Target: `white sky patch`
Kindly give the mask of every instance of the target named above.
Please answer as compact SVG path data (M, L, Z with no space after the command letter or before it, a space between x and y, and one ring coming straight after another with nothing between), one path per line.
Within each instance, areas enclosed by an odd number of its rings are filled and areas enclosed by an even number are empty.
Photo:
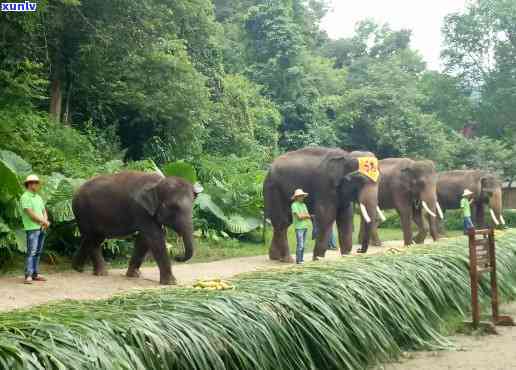
M327 31L331 38L349 37L353 35L356 23L367 18L371 18L380 23L387 23L394 29L406 28L412 30L412 47L420 52L430 69L439 70L442 66L440 58L442 40L441 29L444 19L447 14L465 9L468 0L355 0L351 1L345 0L331 0L333 10L323 19L322 28Z

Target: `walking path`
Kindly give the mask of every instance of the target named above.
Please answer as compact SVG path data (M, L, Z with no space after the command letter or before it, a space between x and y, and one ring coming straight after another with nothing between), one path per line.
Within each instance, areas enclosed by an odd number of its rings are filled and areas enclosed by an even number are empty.
M398 363L378 366L376 370L492 370L516 370L516 327L497 327L498 335L489 335L475 336L457 335L450 338L456 346L456 350L450 351L426 352L418 352L406 354L405 359ZM516 319L516 302L501 307L504 314L508 314Z
M68 299L98 299L107 298L117 293L133 291L139 289L159 289L159 271L157 267L141 267L142 277L138 279L130 279L125 277L126 269L111 269L108 276L94 276L89 272L81 273L70 271L46 275L48 282L35 282L31 285L22 284L23 277L0 277L0 312ZM268 260L268 256L257 256L228 259L212 262L191 264L187 263L173 265L173 272L180 285L188 285L199 279L230 278L242 273L256 271L262 269L284 268L292 265ZM369 254L379 253L392 246L401 247L401 241L384 242L384 247L380 248L374 247L369 248ZM341 258L336 251L328 251L325 260L335 260ZM308 262L312 258L311 254L306 254L305 258Z

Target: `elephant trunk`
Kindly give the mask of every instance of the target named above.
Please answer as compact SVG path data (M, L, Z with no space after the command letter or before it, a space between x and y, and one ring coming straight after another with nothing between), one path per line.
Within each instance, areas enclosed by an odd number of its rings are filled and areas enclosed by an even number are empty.
M504 225L505 221L503 217L502 197L502 193L501 189L496 189L489 198L490 215L494 223L497 225L501 224Z
M440 217L441 212L439 212L440 206L439 208L435 191L428 194L423 194L421 197L421 203L422 207L428 216L429 231L431 236L434 241L439 238L438 231L438 224L437 226L438 213Z
M376 183L369 186L364 187L360 193L358 199L359 204L364 227L363 232L361 243L362 243L362 251L367 251L369 244L369 242L373 229L377 227L378 203L378 187Z
M185 262L189 260L193 257L194 247L193 226L190 222L190 225L183 229L183 232L181 233L183 241L184 249L185 251L183 256L176 256L175 255L174 260L178 262Z

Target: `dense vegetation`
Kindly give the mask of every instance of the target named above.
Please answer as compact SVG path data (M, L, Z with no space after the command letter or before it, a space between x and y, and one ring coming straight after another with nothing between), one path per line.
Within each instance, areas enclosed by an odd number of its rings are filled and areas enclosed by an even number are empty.
M257 273L231 281L236 290L208 292L186 288L156 290L91 302L66 302L0 315L0 367L7 369L94 369L316 369L362 369L378 362L398 358L402 350L445 347L451 344L442 336L443 316L463 314L470 304L467 249L461 239L426 247L418 247L402 254L367 257L352 257L340 262L309 264L302 269L292 268L283 272ZM498 238L498 264L499 288L502 298L515 297L516 270L516 234L511 231ZM488 278L481 281L481 298L485 299L489 289Z
M473 167L496 171L509 180L516 175L516 129L514 125L516 80L515 3L509 0L475 0L461 13L448 15L444 29L443 72L429 71L420 55L410 47L411 30L399 30L367 20L358 24L354 36L332 41L319 26L329 7L325 0L140 0L47 0L38 2L38 11L30 14L0 13L0 145L2 166L23 177L30 163L33 171L53 179L66 179L66 187L98 173L108 173L127 168L163 169L171 162L185 161L193 165L207 191L197 205L196 222L205 235L220 237L239 235L259 227L261 207L260 185L267 164L280 152L310 145L338 146L347 149L369 149L380 157L403 156L435 159L439 169ZM12 203L19 191L1 181L0 188L0 254L14 243L17 218ZM465 127L472 127L476 137L466 139L460 132Z

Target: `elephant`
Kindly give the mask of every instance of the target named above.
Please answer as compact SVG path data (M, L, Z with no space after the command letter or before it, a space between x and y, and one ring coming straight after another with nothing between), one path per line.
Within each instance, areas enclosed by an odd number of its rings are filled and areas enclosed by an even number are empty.
M193 256L193 237L192 206L195 195L193 185L179 177L166 177L157 173L147 173L134 171L96 177L84 183L73 196L72 207L81 235L80 247L73 259L72 267L82 273L87 257L92 259L95 275L107 275L101 244L105 239L123 237L136 234L134 249L126 275L128 277L140 277L139 269L147 253L150 250L160 269L160 284L167 285L177 282L172 273L170 260L166 247L164 226L169 226L182 237L185 251L184 255L174 257L177 262L185 262Z
M380 209L396 209L400 217L404 243L407 247L414 242L423 243L427 234L423 220L423 209L427 215L430 233L434 241L438 239L438 235L436 218L444 216L437 200L436 188L437 180L437 175L434 163L428 160L417 161L406 158L388 158L379 161L380 177L378 196L378 201ZM375 222L370 233L374 245L381 244L378 234L377 224ZM412 220L417 224L420 232L413 239L412 228ZM363 239L366 233L361 232L359 238Z
M459 209L462 196L464 189L468 189L473 192L472 219L477 226L485 226L484 209L485 204L489 205L491 219L495 225L506 224L502 212L502 183L495 174L479 170L455 170L451 171L442 172L438 174L437 189L438 200L441 205L444 213L448 209Z
M376 157L371 152L357 152L349 153L343 150L319 147L314 147L289 152L277 158L272 164L266 176L263 187L265 207L265 217L271 220L273 228L273 236L269 252L269 259L285 262L292 262L287 239L287 230L292 221L292 217L290 207L292 194L296 188L301 188L310 194L306 201L309 212L315 216L319 232L316 239L313 258L324 257L330 236L332 225L336 220L339 237L340 251L342 255L349 254L352 248L353 202L359 202L362 216L366 221L366 233L370 232L370 226L376 218L378 186L376 182L358 172L359 166L359 157ZM368 238L362 244L360 252L366 252L368 248Z

